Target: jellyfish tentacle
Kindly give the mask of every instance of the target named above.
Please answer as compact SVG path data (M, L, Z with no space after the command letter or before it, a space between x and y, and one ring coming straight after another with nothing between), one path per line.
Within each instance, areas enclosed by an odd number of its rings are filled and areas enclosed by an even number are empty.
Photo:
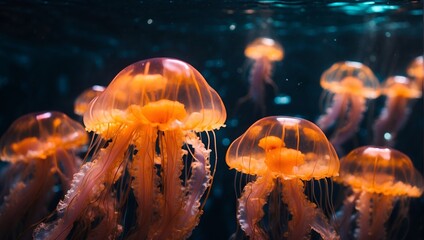
M102 201L99 202L99 206L96 207L97 212L89 215L96 216L96 218L101 218L100 221L95 228L90 231L86 239L94 240L115 239L123 230L121 225L117 224L119 215L115 208L117 203L116 202L116 198L111 194L107 194Z
M238 204L237 218L242 230L252 239L268 239L268 236L262 228L258 225L259 221L263 218L264 214L263 207L266 203L268 197L274 188L275 184L273 178L268 174L261 176L257 176L257 179L253 182L248 183L244 188L242 195L238 200Z
M393 197L388 195L382 195L373 194L373 199L372 222L370 228L370 236L371 238L380 239L386 239L386 230L384 226L384 224L389 218L393 208L394 203L393 202Z
M287 203L290 212L293 218L289 221L288 228L288 239L309 239L309 235L311 228L318 232L324 239L339 239L339 237L332 226L329 224L328 220L325 216L315 204L309 201L304 193L304 185L302 181L298 179L292 179L288 180L280 180L283 186L282 195L283 200Z
M366 109L366 99L362 97L350 95L349 97L349 101L351 105L348 115L348 119L342 128L337 130L336 134L330 140L336 148L340 146L349 139L356 133L360 123L363 117L363 113Z
M341 239L348 239L352 217L353 211L355 207L355 204L359 196L359 193L355 192L345 198L343 202L343 206L341 210L338 213L334 225L336 225Z
M408 118L410 113L410 109L408 106L408 100L402 97L388 97L386 100L386 107L382 111L379 117L376 121L374 125L374 144L380 146L388 145L389 146L393 146L396 136L398 132L403 126ZM387 140L384 138L384 134L387 132L391 134L391 139Z
M38 226L34 232L34 239L66 239L72 228L73 223L80 217L83 211L91 201L99 196L105 188L105 184L113 184L112 180L117 178L116 174L120 175L118 169L124 159L125 152L128 147L129 143L132 138L131 128L126 128L121 131L119 136L120 141L112 142L110 148L102 149L92 162L88 162L82 166L79 172L74 175L70 188L64 198L59 203L56 210L58 214L59 218L53 222L47 224L43 223ZM105 175L104 172L113 173L110 175Z
M326 113L324 115L320 116L318 120L317 121L317 125L324 131L328 129L336 120L340 115L343 108L346 105L347 97L345 94L337 94L333 95L330 96L333 96L332 105L326 109Z
M191 165L192 172L190 177L187 183L186 192L187 197L185 201L184 213L179 221L180 225L178 228L185 234L184 238L189 236L194 226L198 224L199 219L202 212L200 208L201 204L200 201L202 197L205 192L211 185L212 175L211 175L209 158L211 150L206 148L202 141L195 134L189 133L186 137L186 142L192 146L194 150L194 159Z
M180 214L184 214L183 209L183 201L184 191L181 182L180 176L184 166L181 160L182 156L186 153L182 150L183 140L184 140L182 131L177 129L178 130L170 130L162 132L159 132L159 143L161 151L162 161L161 165L162 167L163 201L163 205L160 209L160 214L161 218L159 222L153 226L151 228L149 232L150 238L155 239L161 239L178 238L179 229L177 229L179 216Z
M19 222L23 221L30 222L35 222L40 220L48 210L44 207L39 208L38 206L47 206L50 195L43 196L54 184L50 176L51 160L49 156L47 159L41 159L34 162L34 176L26 183L22 181L17 182L14 187L10 191L8 195L4 197L4 201L0 210L0 237L5 233L9 233L12 228ZM37 209L29 212L27 211L37 205ZM34 199L37 201L28 201L28 199Z
M360 193L358 200L356 202L356 208L359 213L359 215L357 219L357 228L355 231L355 237L362 240L369 239L369 231L371 214L370 211L371 210L370 203L370 193L364 191Z
M137 208L137 226L131 236L132 236L138 239L146 239L148 234L149 226L151 226L155 214L157 214L159 206L158 199L161 199L158 184L159 186L159 178L156 174L156 169L154 160L157 135L156 131L152 131L152 128L145 128L145 137L137 139L136 144L138 152L134 157L133 163L131 164L129 172L133 177L134 179L131 184L138 207Z

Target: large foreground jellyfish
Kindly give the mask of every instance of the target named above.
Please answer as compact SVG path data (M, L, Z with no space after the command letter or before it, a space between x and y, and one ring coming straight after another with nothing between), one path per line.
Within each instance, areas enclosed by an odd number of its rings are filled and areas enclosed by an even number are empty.
M124 236L133 239L186 239L198 223L203 207L202 200L206 199L205 192L210 188L213 176L209 159L211 150L215 138L206 133L206 146L201 139L201 132L212 131L223 126L226 116L225 108L218 94L207 83L200 73L191 66L179 60L164 58L155 58L134 63L120 72L100 96L93 100L84 116L84 121L87 130L95 132L108 143L92 147L98 148L91 161L83 165L79 173L75 175L72 187L57 207L57 219L50 223L42 223L35 232L35 237L39 239L91 238L104 239ZM120 208L127 203L130 189L136 202L136 209L127 209L122 213ZM128 219L127 215L135 211L135 220ZM130 183L118 179L124 179L126 175L130 175Z
M289 117L274 116L261 119L255 123L242 135L231 144L226 155L226 161L229 167L233 168L242 173L256 176L256 180L247 184L244 188L241 196L238 201L237 219L242 230L252 239L269 239L271 235L273 239L283 237L271 233L281 227L287 230L284 235L290 239L306 239L312 229L319 233L324 239L337 239L338 237L324 213L313 202L309 201L304 192L305 188L304 182L334 177L338 175L339 161L334 149L320 129L315 124L303 119ZM276 223L282 219L278 212L271 210L273 204L269 203L269 222L277 226L266 229L261 227L261 221L265 216L264 208L272 191L277 191L284 204L286 204L290 215L288 225L283 226ZM281 201L274 204L281 205Z
M256 108L260 110L262 115L265 115L266 84L270 84L276 91L277 86L272 79L272 69L273 62L282 60L284 56L284 52L283 48L279 43L272 39L268 38L258 38L248 45L245 50L245 55L254 61L249 76L249 82L250 84L248 94L244 97L239 100L239 104L251 99L254 103Z
M370 69L366 66L358 62L346 61L348 62L339 62L334 64L322 74L320 84L326 92L326 112L317 120L317 124L323 131L327 131L333 124L337 125L330 140L337 149L355 134L363 117L363 114L366 110L366 99L374 99L378 97L380 93L379 84L378 80Z
M423 180L419 172L415 169L411 160L404 154L394 149L381 147L365 146L353 150L346 156L341 159L340 168L340 175L337 180L352 189L353 193L345 203L355 207L358 213L356 219L356 229L353 234L356 239L386 239L387 235L385 225L391 214L396 202L402 202L411 197L420 197L424 189ZM406 215L405 208L406 204L399 204L399 210L396 212L401 215ZM395 226L391 226L391 231L396 231ZM351 233L342 233L347 236L352 235ZM356 215L354 214L349 214L348 218ZM352 210L344 209L344 211L353 212ZM348 226L343 229L350 229Z
M58 112L44 112L24 115L15 121L4 134L0 140L0 156L2 160L10 163L3 172L1 178L5 194L0 208L0 239L27 239L32 235L33 226L50 212L49 206L58 202L53 200L58 197L56 188L65 192L69 189L73 175L79 168L81 161L75 152L87 143L87 135L83 126L62 113Z
M380 146L393 146L398 132L405 124L409 116L411 109L411 105L414 99L420 98L422 94L421 88L414 80L401 76L388 77L384 83L381 90L382 95L386 95L386 104L379 117L375 122L374 127L374 144Z

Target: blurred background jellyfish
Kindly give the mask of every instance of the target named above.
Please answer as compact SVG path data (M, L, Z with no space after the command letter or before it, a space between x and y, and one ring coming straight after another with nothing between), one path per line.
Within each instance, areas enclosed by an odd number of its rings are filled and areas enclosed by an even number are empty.
M424 56L418 56L410 63L407 69L407 75L413 78L416 79L418 85L421 86L422 89L424 89Z
M63 196L60 192L65 192L69 189L73 174L78 170L81 160L76 155L76 151L86 144L88 139L84 127L61 112L29 113L17 119L9 128L0 139L1 160L9 162L2 174L3 191L0 210L0 239L29 239L35 224L48 214L52 209L48 208L57 205L57 199Z
M408 207L407 200L412 197L416 198L421 196L424 189L423 180L422 176L414 167L412 162L408 156L394 149L381 147L367 146L363 146L353 150L346 156L341 159L340 166L340 175L337 179L337 181L351 188L353 192L349 200L344 202L355 207L358 214L348 214L347 219L352 216L356 216L356 229L354 233L355 239L377 239L396 238L395 232L399 230L396 225L390 226L391 234L387 235L385 225L390 217L396 202L401 202L398 204L399 208L396 212L399 218L407 216ZM347 232L340 235L352 236L352 233ZM346 212L353 212L353 210L345 209ZM395 223L403 220L398 219ZM346 231L351 228L345 227Z
M247 95L238 100L238 105L248 100L252 100L254 102L256 110L260 110L260 112L264 117L266 108L265 100L266 96L266 83L272 86L276 92L278 88L272 79L273 62L282 60L284 56L284 51L282 46L276 41L270 38L257 38L246 47L245 52L245 56L254 61L249 74L249 90Z
M336 152L323 133L316 125L304 119L288 117L273 116L260 119L230 145L226 155L226 161L229 167L242 173L256 176L255 180L245 185L243 192L238 201L237 219L241 228L250 239L281 239L283 235L289 239L304 239L308 237L312 229L318 233L325 239L337 239L338 237L322 210L309 200L305 194L305 182L338 176L339 162ZM269 211L268 210L270 229L262 228L265 213L263 208L268 201ZM287 217L288 223L283 220L278 207L286 204L290 216ZM282 200L272 203L271 192L277 192L277 198ZM322 197L331 202L327 192ZM325 180L323 188L329 190Z
M35 232L35 237L39 239L54 239L77 238L82 236L101 239L113 238L122 234L131 239L186 239L198 223L206 197L205 193L210 188L214 173L210 163L210 147L215 145L214 130L224 126L226 113L224 105L216 91L210 87L200 73L190 65L179 60L164 58L154 58L134 63L120 72L100 96L93 100L84 116L84 121L87 130L97 133L104 140L92 148L97 148L91 161L83 165L79 173L75 175L72 188L57 207L58 218L50 223L42 223ZM124 213L120 215L119 208L127 204L129 197L127 192L131 190L136 203L136 209L124 209ZM126 215L135 211L135 219L127 219ZM201 141L202 133L206 136L206 145ZM116 195L116 203L109 199ZM207 132L212 130L212 136ZM115 191L112 186L118 186ZM109 203L103 207L104 202Z
M105 87L97 85L95 85L91 87L82 92L77 98L74 103L74 113L79 116L83 116L85 112L88 108L89 104L94 98L98 96L104 91Z
M402 76L393 76L386 79L381 89L381 94L386 96L385 108L381 112L379 118L375 121L374 128L374 144L380 146L392 146L394 145L397 134L405 124L409 117L413 100L421 97L422 93L421 88L414 79L410 79Z
M341 145L351 138L357 132L360 123L366 110L366 99L376 99L380 94L379 84L378 80L373 73L370 68L358 62L347 61L345 62L339 62L334 64L322 74L320 83L325 92L325 113L318 118L317 124L323 131L327 131L332 125L336 124L333 135L330 140L337 150L340 150Z

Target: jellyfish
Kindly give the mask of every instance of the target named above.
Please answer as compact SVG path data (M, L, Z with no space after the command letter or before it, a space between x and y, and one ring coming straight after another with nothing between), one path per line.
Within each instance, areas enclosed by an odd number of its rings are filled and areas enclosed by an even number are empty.
M83 116L88 107L90 102L104 91L105 87L97 85L95 85L88 89L87 89L80 94L77 98L74 103L74 113L80 116Z
M0 207L0 239L29 238L34 225L49 213L49 205L56 204L55 198L59 197L56 189L59 182L61 186L61 191L65 192L69 189L73 174L77 171L81 163L81 159L75 153L88 142L87 133L82 125L60 112L43 112L41 113L31 113L18 118L9 128L0 139L0 156L3 161L7 161L9 164L3 173L8 182L7 186L2 186L8 190Z
M422 94L421 89L414 80L401 76L393 76L388 78L382 86L381 93L386 96L386 104L379 117L375 122L374 127L374 144L380 146L393 146L398 132L403 127L407 120L410 113L412 100L420 98Z
M415 79L416 79L417 82L419 86L421 86L422 89L424 89L424 56L418 56L410 63L407 69L407 75Z
M414 167L412 162L409 157L397 150L390 148L371 146L363 146L353 150L346 156L341 159L340 164L340 176L335 180L353 189L353 193L350 197L349 202L353 202L358 213L356 221L355 239L386 239L387 234L384 226L391 215L395 203L404 201L408 198L421 196L424 189L423 180L422 176ZM391 226L391 230L394 231L396 226ZM406 211L404 208L396 212ZM400 204L402 207L406 204Z
M287 207L290 214L289 221L286 227L287 232L283 235L289 239L303 239L307 238L312 229L318 233L325 239L337 239L338 235L330 224L324 212L308 199L304 192L305 188L304 182L328 178L338 175L339 161L336 152L323 133L316 125L306 120L298 118L278 116L273 116L260 119L230 145L226 155L226 162L229 167L245 174L256 176L256 180L245 185L242 195L238 200L237 219L241 228L250 239L269 239L272 234L262 227L261 220L265 217L264 207L272 191L279 191L282 201ZM273 223L279 220L279 216L268 219ZM271 232L280 227L270 227ZM281 234L271 239L282 238ZM269 215L276 214L269 210Z
M326 103L331 102L329 106L326 106L326 112L317 120L317 124L323 131L327 131L331 126L337 122L337 126L330 140L333 145L339 150L341 145L351 138L357 131L360 123L366 110L366 99L376 99L380 94L379 84L378 80L370 69L366 66L358 62L346 61L348 62L339 62L334 64L322 74L320 83L324 90L327 98Z
M200 73L190 65L179 60L166 58L155 58L137 62L127 67L118 74L101 95L92 101L84 115L86 129L99 135L102 141L92 148L97 149L89 162L83 165L79 173L75 174L72 187L57 207L57 219L40 224L37 228L34 235L36 239L57 239L78 238L84 232L94 238L100 239L113 238L119 236L131 239L186 239L198 223L213 179L214 171L211 167L210 156L215 137L213 131L224 126L226 115L225 107L216 91L210 87ZM128 209L121 212L119 207L125 205L129 197L124 194L130 190L136 202L136 209ZM127 222L125 216L128 211L135 212L135 219ZM118 200L109 202L108 208L102 207L103 201L112 197Z
M237 104L240 104L248 100L252 100L254 102L256 109L261 111L262 116L265 115L265 111L266 107L265 104L266 90L265 88L266 84L270 84L277 92L277 86L272 79L272 68L273 62L282 60L284 56L284 52L283 48L279 43L272 39L268 38L257 38L246 47L245 52L246 57L250 58L254 61L249 76L249 82L250 84L248 94L240 99Z

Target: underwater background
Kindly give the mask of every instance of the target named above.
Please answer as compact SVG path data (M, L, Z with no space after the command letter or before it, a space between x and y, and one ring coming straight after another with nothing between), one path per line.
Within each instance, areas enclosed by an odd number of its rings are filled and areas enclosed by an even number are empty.
M190 64L198 70L222 98L227 109L227 126L217 131L218 163L213 185L199 225L193 232L191 239L227 239L237 230L236 213L236 192L241 190L234 187L235 170L229 170L225 162L225 153L230 143L262 116L254 110L254 104L248 101L238 106L237 101L248 93L249 62L244 55L245 46L258 37L271 37L283 45L285 52L283 61L275 63L272 77L280 92L276 96L272 88L267 88L266 115L278 115L302 117L314 122L324 110L320 105L322 89L319 83L321 74L335 62L348 60L361 62L370 67L381 82L390 75L406 75L406 69L410 62L424 52L423 25L423 1L189 1L165 1L75 1L0 1L0 134L4 133L14 120L27 113L52 110L64 112L75 119L80 120L73 112L74 99L83 91L96 84L106 86L120 70L137 61L157 57L177 58ZM409 156L418 170L423 174L424 150L424 106L422 97L414 103L411 115L405 126L400 132L395 147ZM370 144L373 121L379 114L384 104L383 97L370 102L358 135L348 145L347 151L359 146ZM424 197L411 200L408 239L421 239L424 234Z

